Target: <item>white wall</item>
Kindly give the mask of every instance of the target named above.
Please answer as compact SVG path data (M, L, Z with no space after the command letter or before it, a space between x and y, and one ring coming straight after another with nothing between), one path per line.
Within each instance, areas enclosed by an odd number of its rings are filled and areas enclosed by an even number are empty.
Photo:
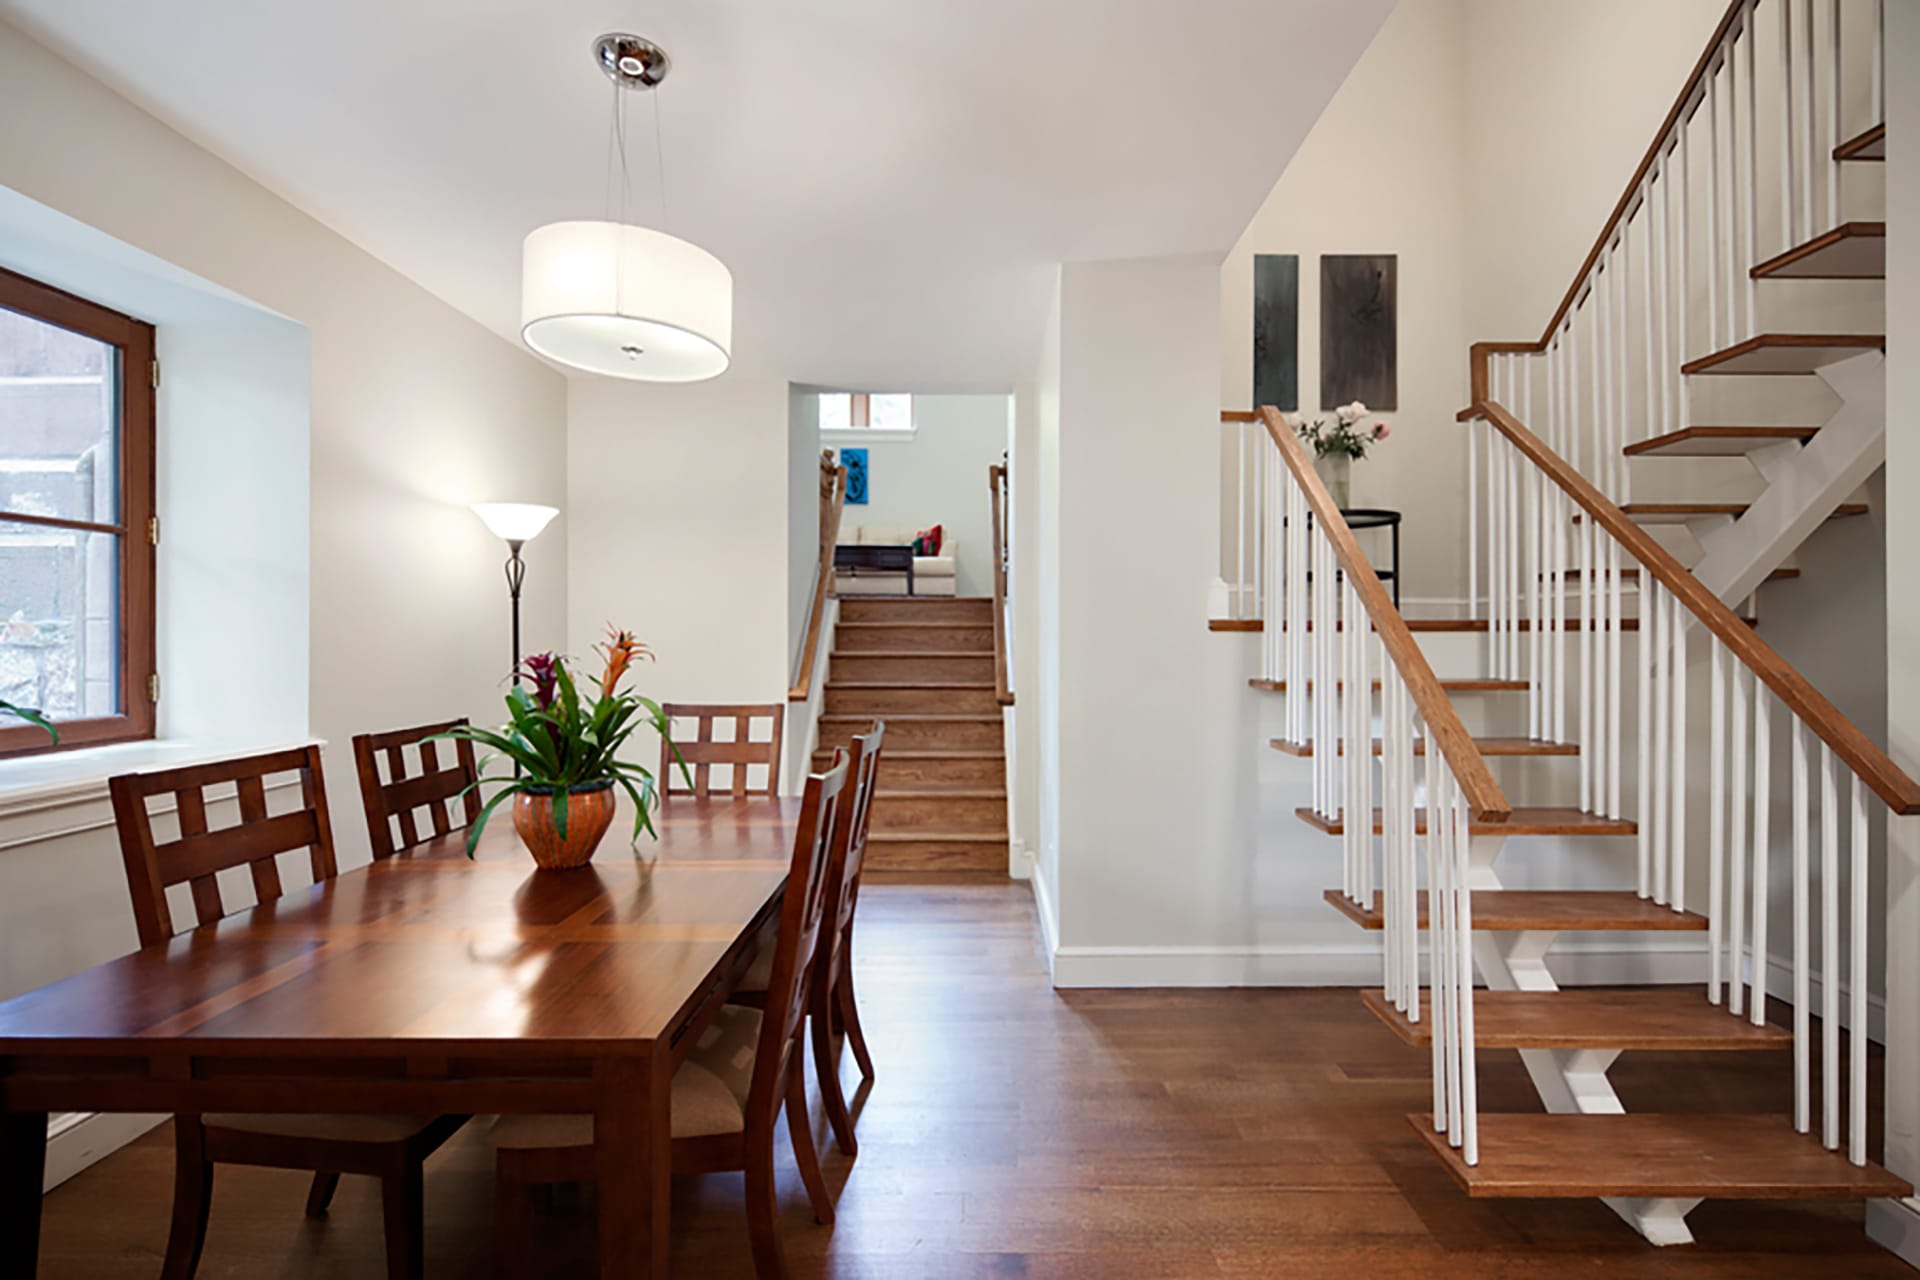
M981 598L992 594L991 524L987 469L1000 461L1009 446L1010 400L1005 394L916 394L913 401L917 431L908 439L889 439L879 434L859 442L869 449L869 502L863 506L848 505L843 514L844 540L851 540L852 527L863 524L924 527L940 524L946 537L957 540L957 594Z
M162 355L183 360L183 383L163 386L159 424L163 456L193 469L218 453L233 470L219 475L218 492L189 499L191 476L178 471L161 479L163 689L187 693L222 678L183 617L248 575L308 581L301 600L265 593L238 633L243 647L219 696L271 705L275 718L329 740L329 783L342 862L350 867L367 855L348 743L351 733L458 715L492 716L508 649L501 547L465 508L487 498L563 502L564 380L455 311L313 219L8 27L0 23L0 116L36 127L0 129L0 175L12 191L283 318L311 344L310 386L301 386L304 358L269 340L250 362L229 346L227 368L206 349L218 334L160 331ZM132 948L135 935L103 790L96 778L0 817L0 996L32 988ZM526 616L529 647L556 645L562 637L567 531L564 518L531 546ZM285 494L269 457L294 429L307 431L304 484ZM170 692L161 703L165 727L225 738L234 723L214 714L175 721ZM0 788L49 769L47 763L0 763ZM256 540L234 535L230 521L258 522ZM310 393L310 421L288 407ZM225 625L218 612L194 620L201 629Z
M1390 253L1398 256L1398 413L1380 415L1396 432L1353 470L1352 502L1404 511L1403 588L1409 612L1418 600L1464 597L1464 434L1453 418L1467 398L1466 150L1470 126L1466 108L1465 0L1403 0L1363 55L1221 267L1221 394L1226 408L1251 408L1253 259L1258 252L1299 254L1299 405L1309 417L1320 415L1320 256L1329 254Z
M1911 499L1920 489L1920 439L1910 427L1920 413L1920 367L1900 355L1920 348L1920 244L1908 229L1920 226L1920 6L1887 5L1885 50L1888 139L1886 198L1888 221L1898 230L1887 239L1886 331L1888 339L1886 492L1894 498L1885 508L1886 545L1906 550L1920 544L1920 506ZM1887 947L1885 1102L1885 1165L1910 1180L1920 1180L1920 818L1889 818L1884 924ZM1885 557L1888 750L1909 774L1920 774L1920 565L1910 553ZM1867 1209L1869 1233L1920 1267L1920 1203L1872 1202Z
M656 699L715 702L785 702L791 661L789 533L789 388L783 380L728 374L707 383L646 384L582 377L568 383L567 502L573 516L569 564L567 649L579 655L599 641L609 623L633 630L657 652L657 662L638 668L638 687Z
M1219 263L1210 257L1067 264L1061 286L1058 505L1059 855L1056 881L1059 935L1054 978L1063 986L1123 981L1135 962L1157 968L1195 947L1244 944L1258 927L1244 884L1259 871L1253 864L1254 766L1260 752L1246 712L1245 671L1203 624L1215 532L1207 521L1154 518L1154 512L1207 511L1217 482L1210 452L1190 445L1218 412Z
M794 660L807 624L818 563L820 484L819 398L816 390L796 385L788 389L787 496L788 518L787 572L788 576L788 627L794 642L789 657ZM799 673L790 667L791 676Z
M1051 973L1060 934L1059 904L1061 833L1061 500L1062 309L1064 273L1055 275L1034 378L1034 440L1013 482L1026 485L1027 499L1016 501L1016 513L1027 512L1032 524L1016 530L1016 539L1031 549L1023 561L1031 567L1015 579L1015 626L1032 630L1032 645L1016 646L1015 691L1017 715L1032 721L1030 750L1022 757L1030 762L1036 799L1034 819L1026 838L1035 842L1032 878Z

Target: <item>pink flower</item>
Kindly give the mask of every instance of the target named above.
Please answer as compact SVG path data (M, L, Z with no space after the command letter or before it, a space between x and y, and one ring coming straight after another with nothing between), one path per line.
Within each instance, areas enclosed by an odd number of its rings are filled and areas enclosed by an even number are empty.
M1380 422L1375 425L1372 434L1372 438L1376 441L1382 441L1388 438L1390 434L1390 426L1385 422Z

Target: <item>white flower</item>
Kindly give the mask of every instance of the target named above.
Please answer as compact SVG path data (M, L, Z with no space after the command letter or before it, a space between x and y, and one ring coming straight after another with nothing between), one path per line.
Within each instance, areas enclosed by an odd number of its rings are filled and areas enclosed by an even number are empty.
M1361 419L1368 415L1369 409L1361 402L1357 400L1349 404L1338 407L1335 411L1337 420L1344 425L1351 426L1357 423Z
M1296 432L1304 425L1305 420L1303 414L1296 412L1282 412L1283 423Z

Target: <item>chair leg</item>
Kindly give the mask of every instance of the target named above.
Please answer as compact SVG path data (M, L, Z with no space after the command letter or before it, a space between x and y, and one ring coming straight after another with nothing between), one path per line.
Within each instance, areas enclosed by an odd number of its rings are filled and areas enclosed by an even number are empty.
M871 1081L876 1075L859 1016L854 994L851 956L849 951L834 983L835 1003L841 1017L848 1043L852 1049L863 1079Z
M499 1275L511 1279L527 1275L532 1204L529 1185L512 1177L505 1168L497 1168L494 1220Z
M811 1126L805 1083L804 1058L798 1052L793 1057L786 1094L786 1109L791 1143L817 1222L829 1226L834 1220L834 1204L822 1172Z
M839 1078L839 1065L831 1034L832 999L830 994L816 987L816 995L809 1018L814 1059L825 1111L837 1144L843 1153L850 1157L857 1155L857 1147L852 1120Z
M206 1159L204 1131L198 1116L176 1116L174 1123L176 1158L172 1217L161 1280L191 1280L200 1260L208 1224L213 1176L213 1165Z
M778 1231L773 1149L773 1126L778 1116L770 1116L764 1126L750 1123L745 1164L746 1210L757 1280L786 1280L788 1272Z
M338 1186L340 1175L336 1173L324 1172L315 1172L306 1204L306 1214L310 1217L320 1217L326 1214Z
M408 1160L403 1169L389 1173L382 1179L384 1228L387 1260L388 1280L420 1280L424 1272L424 1181L422 1164L416 1160Z

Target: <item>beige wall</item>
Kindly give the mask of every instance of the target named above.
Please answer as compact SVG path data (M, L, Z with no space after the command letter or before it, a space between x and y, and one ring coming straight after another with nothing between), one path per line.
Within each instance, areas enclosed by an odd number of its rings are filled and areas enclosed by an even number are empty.
M311 341L309 652L286 654L278 678L307 685L311 732L329 739L329 779L343 861L362 860L366 842L347 744L352 732L456 715L491 715L508 656L501 547L465 508L484 498L564 502L564 380L234 169L0 23L0 149L0 180L16 192L305 325ZM34 833L104 822L104 803L82 796L31 819L0 823L0 995L26 989L131 947L134 933L111 831L106 825L46 841ZM563 518L530 547L526 617L529 647L558 644L563 633L567 528ZM191 430L194 423L161 421L160 432ZM254 551L242 543L228 549L243 559Z

